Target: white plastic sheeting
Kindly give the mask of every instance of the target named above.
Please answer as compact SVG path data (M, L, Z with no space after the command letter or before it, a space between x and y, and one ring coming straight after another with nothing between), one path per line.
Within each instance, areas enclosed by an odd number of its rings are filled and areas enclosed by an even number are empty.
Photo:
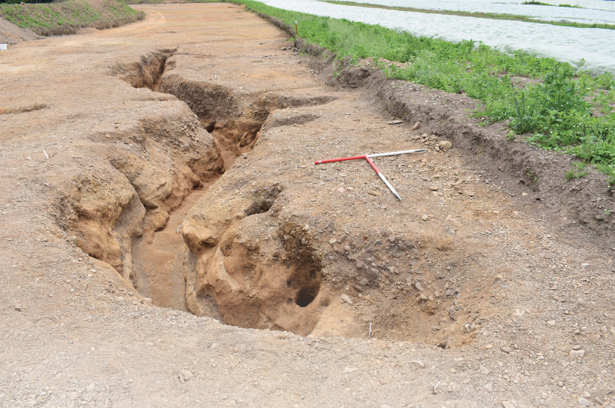
M574 66L596 73L610 72L615 74L615 30L590 28L578 28L535 23L433 14L338 5L326 3L315 0L260 0L266 4L283 9L380 25L388 28L405 30L417 36L434 37L456 42L463 40L479 41L504 51L519 49L545 57L553 57L561 61L569 62ZM414 4L412 0L403 3L410 8ZM501 4L491 4L494 8L493 12L498 12L497 7ZM546 9L561 9L557 7L542 6ZM567 11L583 9L561 8ZM610 6L613 2L601 2ZM399 0L379 0L390 2ZM588 2L596 3L596 1L584 0ZM584 64L580 63L581 59L585 60ZM605 10L601 13L611 13Z
M461 2L457 0L351 0L355 2L397 7L407 7L420 9L493 13L502 14L521 15L547 21L565 21L591 24L595 23L608 24L615 24L615 1L606 1L586 0L582 1L552 0L539 0L544 3L576 5L584 8L557 7L551 6L522 4L522 0L513 1L507 0L496 2L492 0L470 0Z

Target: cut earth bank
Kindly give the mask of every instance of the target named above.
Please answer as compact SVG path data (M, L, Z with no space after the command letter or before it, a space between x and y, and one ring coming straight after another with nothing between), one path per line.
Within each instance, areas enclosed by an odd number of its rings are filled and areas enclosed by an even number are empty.
M610 402L613 380L613 260L608 238L612 227L591 228L575 223L589 212L582 206L561 207L560 196L512 176L517 162L498 162L469 143L505 137L501 127L480 128L466 116L475 106L466 97L427 90L419 86L368 78L369 69L348 69L333 82L330 66L320 59L299 56L283 32L241 8L230 4L138 6L149 15L143 22L113 30L19 44L2 67L0 182L5 193L0 197L1 339L0 402L5 406L172 406L176 405L329 406L499 406L567 406ZM376 163L403 197L397 202L364 161L313 166L316 159L426 147L428 154L380 159ZM387 100L389 109L424 122L420 129L390 124L380 99ZM464 131L448 133L456 146L446 151L437 148L445 122L450 130L461 122ZM526 160L545 164L556 156L518 145ZM612 209L612 198L604 191L593 204ZM565 187L572 192L590 188L595 178Z

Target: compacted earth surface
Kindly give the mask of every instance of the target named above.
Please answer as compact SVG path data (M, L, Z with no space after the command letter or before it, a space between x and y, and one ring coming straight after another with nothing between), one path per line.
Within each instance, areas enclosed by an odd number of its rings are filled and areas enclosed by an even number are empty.
M470 99L384 79L372 71L370 62L346 68L291 39L284 31L239 6L223 4L140 5L147 19L121 28L22 42L2 54L0 94L0 406L78 407L261 406L282 407L548 407L615 406L615 347L613 198L597 174L567 183L563 175L570 160L506 140L502 124L484 128L469 116L476 106ZM394 197L364 159L314 165L316 160L424 148L418 153L372 159L402 197ZM558 164L562 173L548 178L549 162ZM503 140L507 148L498 152L487 140Z

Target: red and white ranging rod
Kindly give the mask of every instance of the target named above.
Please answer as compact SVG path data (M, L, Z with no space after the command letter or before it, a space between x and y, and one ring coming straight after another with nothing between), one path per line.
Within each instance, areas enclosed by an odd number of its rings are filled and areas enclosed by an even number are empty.
M379 170L375 165L371 159L375 157L381 157L397 155L413 153L428 151L425 149L418 149L416 150L410 150L393 152L365 155L342 158L328 159L324 160L314 161L315 165L320 164L343 161L361 159L365 159L371 166L393 194L401 201L401 197L399 195L393 187L385 177Z

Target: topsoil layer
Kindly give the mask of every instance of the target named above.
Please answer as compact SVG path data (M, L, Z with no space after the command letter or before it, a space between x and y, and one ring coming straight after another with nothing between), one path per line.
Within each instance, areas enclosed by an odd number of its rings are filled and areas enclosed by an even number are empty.
M569 159L506 140L503 125L481 128L468 115L476 105L470 99L380 77L367 61L360 67L341 67L324 51L287 38L287 34L255 15L229 4L142 5L147 20L112 30L18 44L9 50L0 85L0 188L0 293L0 403L4 406L289 406L464 407L613 406L615 317L612 309L614 280L612 198L599 174L567 184L563 176ZM396 199L364 160L314 165L314 160L419 148L428 150L417 154L373 159L403 199Z
M21 28L9 22L2 18L0 18L0 43L9 44L9 45L16 44L22 41L26 41L38 39L41 37L30 30Z

